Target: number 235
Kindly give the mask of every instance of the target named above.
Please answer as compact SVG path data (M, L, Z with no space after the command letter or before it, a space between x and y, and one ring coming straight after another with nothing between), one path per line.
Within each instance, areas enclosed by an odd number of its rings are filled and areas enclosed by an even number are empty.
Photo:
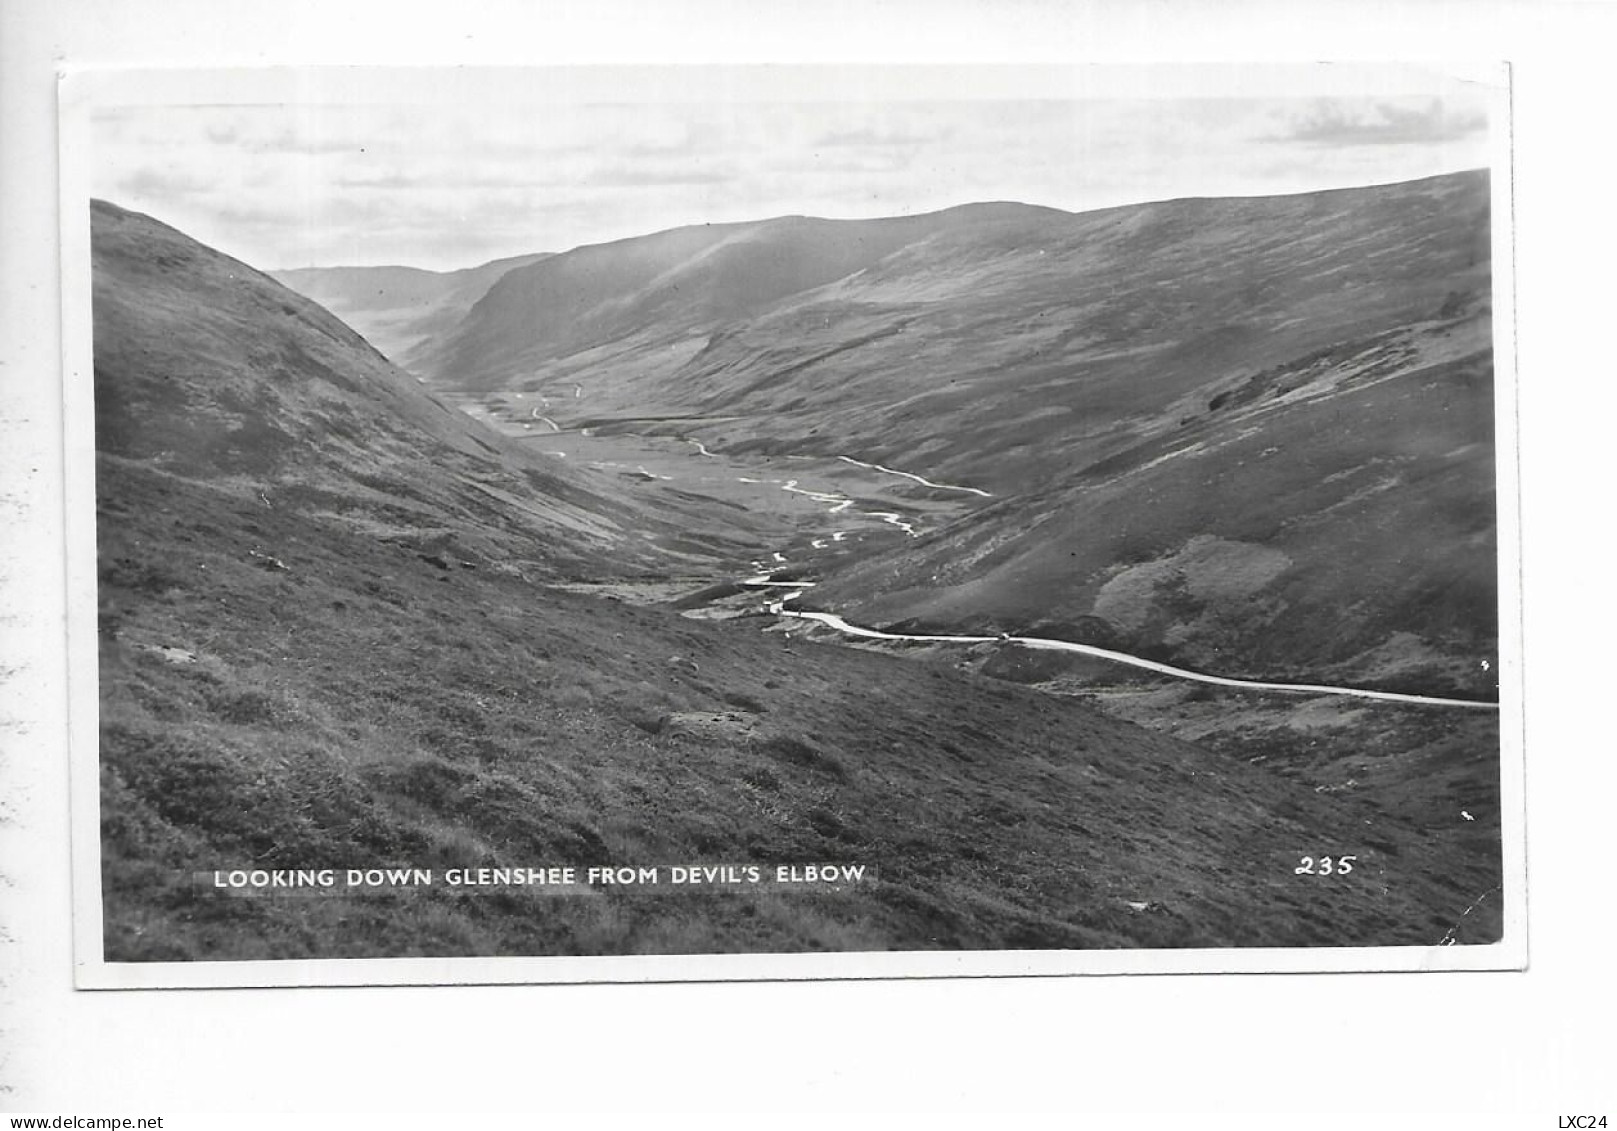
M1344 855L1336 857L1326 856L1317 857L1306 856L1302 857L1299 865L1294 868L1294 874L1328 876L1335 874L1350 874L1354 869L1354 863L1357 859L1357 855Z

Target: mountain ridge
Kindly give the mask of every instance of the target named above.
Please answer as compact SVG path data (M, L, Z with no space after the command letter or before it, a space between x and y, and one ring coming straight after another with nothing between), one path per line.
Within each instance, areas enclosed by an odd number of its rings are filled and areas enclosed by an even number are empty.
M411 358L429 380L451 386L486 385L490 365L509 373L530 356L541 358L556 349L491 351L476 344L478 334L504 320L525 320L529 334L558 333L573 350L601 345L659 318L692 331L766 309L770 303L831 283L867 267L921 235L929 235L973 222L1007 226L1065 212L1040 206L1009 203L973 203L920 215L847 220L788 215L756 221L684 226L649 234L582 246L506 273L468 311L462 324L440 341L424 343Z
M1274 197L1194 198L1070 214L1015 207L973 224L971 211L843 231L884 235L832 251L817 270L775 273L764 250L724 260L740 237L795 258L804 227L758 225L712 237L677 229L680 254L621 244L658 268L627 274L599 266L598 292L546 314L535 281L561 281L567 254L507 274L441 349L455 358L437 380L493 405L517 392L546 398L559 421L694 438L716 452L856 458L978 488L995 497L940 530L852 561L827 555L811 602L874 626L1098 635L1078 642L1116 645L1157 659L1259 678L1371 681L1387 689L1486 697L1497 674L1497 580L1493 575L1492 343L1489 174L1476 170L1407 182ZM712 302L671 303L672 282L688 281Z
M466 515L457 535L467 556L497 558L543 545L543 563L530 556L529 568L599 575L664 565L672 546L710 561L734 551L722 548L732 531L676 501L658 512L644 509L607 476L546 457L461 413L390 363L374 346L328 311L239 260L206 248L156 219L98 200L91 205L94 262L97 445L103 459L206 482L211 490L297 501L333 520L407 542L439 538L445 522L422 507ZM571 541L533 535L568 530Z

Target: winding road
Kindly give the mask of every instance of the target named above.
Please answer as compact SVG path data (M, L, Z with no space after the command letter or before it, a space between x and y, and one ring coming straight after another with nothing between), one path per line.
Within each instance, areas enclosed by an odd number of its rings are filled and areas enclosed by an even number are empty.
M1008 635L963 635L890 633L849 623L837 614L789 609L784 606L813 583L798 581L778 581L766 576L746 579L740 583L745 588L791 587L794 591L769 604L768 610L776 616L818 622L855 638L910 642L975 644L999 642L1043 650L1077 653L1189 681L1248 690L1301 694L1338 696L1430 706L1499 711L1499 704L1495 702L1418 695L1344 686L1273 682L1215 675L1186 669L1099 647L1054 639Z
M1106 648L1056 639L1010 635L895 634L854 624L833 613L791 609L786 606L814 583L800 580L778 580L767 572L737 581L745 589L790 589L767 605L768 611L777 616L820 623L845 635L861 639L948 644L1005 643L1040 650L1075 653L1195 683L1253 691L1334 696L1417 705L1498 712L1498 702L1430 696L1337 685L1279 682L1217 675L1178 667ZM827 505L830 514L840 514L853 506L855 499L839 492L808 489L797 478L777 479L737 476L739 481L751 484L769 484ZM834 455L835 460L883 474L905 478L929 488L992 498L989 492L976 487L935 482L923 476L844 455ZM907 517L897 512L863 511L857 513L896 527L912 538L921 534ZM721 458L698 439L686 435L677 438L695 450L692 454L710 459ZM563 431L557 423L533 409L530 416ZM642 463L636 471L650 479L670 478L650 472ZM778 550L770 555L778 566L786 564L786 557ZM829 537L840 543L848 532L841 529ZM813 548L824 548L824 539L814 539ZM787 459L810 459L815 457L788 455ZM754 562L754 568L763 568L763 562Z
M890 475L906 478L932 489L969 493L986 498L992 497L989 492L975 487L937 483L913 473L892 469L884 466L855 459L845 455L837 455L836 460Z

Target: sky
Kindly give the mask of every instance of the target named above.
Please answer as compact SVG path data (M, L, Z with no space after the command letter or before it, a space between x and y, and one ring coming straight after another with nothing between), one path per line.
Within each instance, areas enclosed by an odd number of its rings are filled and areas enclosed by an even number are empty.
M796 215L864 217L920 213L976 201L1011 200L1075 211L1184 196L1267 195L1409 179L1490 164L1489 87L1443 75L1362 68L1331 71L1328 83L1297 67L1257 83L1237 69L1189 76L1160 69L1122 81L973 82L970 75L797 76L785 83L744 71L715 76L654 75L623 83L466 74L371 83L360 73L244 85L216 72L209 82L99 100L90 115L92 194L167 222L262 269L395 263L446 271L520 253L554 251L691 224Z

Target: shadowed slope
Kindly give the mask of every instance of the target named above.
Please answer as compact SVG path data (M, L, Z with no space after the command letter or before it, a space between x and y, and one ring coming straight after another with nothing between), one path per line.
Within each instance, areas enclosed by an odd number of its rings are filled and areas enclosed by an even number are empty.
M667 564L693 548L709 561L723 553L727 529L715 527L697 507L641 507L606 478L531 453L433 397L331 314L246 265L200 245L154 220L97 201L94 207L97 438L103 481L131 466L205 481L216 489L343 522L371 536L395 541L452 540L472 559L514 557L541 569L600 576Z
M959 227L1014 227L1057 212L1017 205L979 205L925 216L853 221L784 217L760 222L697 226L576 249L507 273L470 312L464 322L439 341L428 343L415 355L424 374L439 383L465 389L502 388L549 362L644 335L669 345L763 313L789 299L868 268L917 239ZM667 363L647 357L660 373Z

